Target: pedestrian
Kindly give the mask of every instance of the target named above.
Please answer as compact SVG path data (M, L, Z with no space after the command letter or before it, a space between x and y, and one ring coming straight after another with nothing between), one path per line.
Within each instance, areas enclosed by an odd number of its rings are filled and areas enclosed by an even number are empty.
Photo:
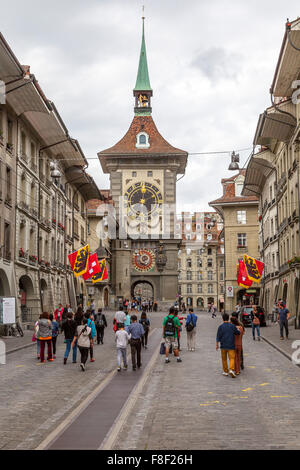
M182 304L182 310L185 315L186 310L186 306L184 302Z
M183 321L184 317L178 317L179 312L178 307L174 306L175 309L174 314L178 319L180 324L180 327L177 327L177 336L178 350L181 351L180 343L180 339L182 328L182 323L183 325L182 319Z
M243 344L241 347L240 369L243 370L244 370L244 361L243 348ZM239 326L242 326L244 333L245 331L244 325L240 322L239 317L239 313L235 311L236 312L232 312L232 317L234 317L238 320Z
M210 306L210 313L212 314L212 318L216 318L217 314L216 316L217 309L214 305L214 304L213 302Z
M289 335L288 325L288 321L290 317L290 313L283 302L282 301L278 308L277 323L279 320L280 332L280 339L283 340L284 338L283 333L283 329L285 329L286 337L287 340Z
M124 324L126 319L126 315L123 310L123 308L124 307L120 306L118 311L116 313L114 319L116 321L118 329L124 327Z
M240 335L240 330L237 329L236 326L229 322L229 315L226 313L222 314L223 324L218 327L216 339L216 350L220 349L219 348L219 342L221 349L221 354L223 369L223 375L228 376L229 373L233 379L236 377L235 371L235 335ZM228 368L228 356L229 358L229 371Z
M147 349L148 337L149 332L150 328L150 321L148 317L147 319L147 315L146 312L142 312L141 317L141 318L139 321L139 323L143 326L144 332L144 334L141 339L142 345L145 349Z
M185 324L187 335L187 343L188 351L195 351L196 335L196 330L197 320L198 318L196 314L194 314L193 308L189 308L189 312L186 319L186 324Z
M231 323L236 326L239 331L240 331L240 335L235 335L235 374L239 376L241 369L241 361L242 345L242 341L244 333L244 329L236 317L237 316L232 316L231 319Z
M91 312L94 316L95 313L95 310L96 308L94 300L92 300L91 303L90 308Z
M49 314L49 319L52 325L52 344L53 354L53 358L56 359L56 345L57 339L59 332L59 326L58 322L54 320L54 318L53 314Z
M179 353L177 338L177 332L180 327L180 323L178 317L175 316L175 310L173 306L169 310L169 314L164 318L163 323L163 337L165 340L165 364L170 362L169 358L169 354L170 346L172 346L173 351L176 358L177 358L177 362L182 362Z
M94 343L98 342L97 341L97 333L93 315L92 315L90 310L87 310L85 314L85 318L87 319L87 326L91 328L91 332L92 342L90 348L90 362L95 362L94 353Z
M73 343L73 338L74 338L77 326L76 322L73 320L73 316L72 312L67 314L67 319L62 325L62 331L64 334L65 338L64 342L66 345L66 347L64 355L64 362L63 360L64 366L67 362L67 360L70 352L71 346ZM73 353L72 362L76 364L77 354L77 349L75 345L73 347Z
M126 328L122 327L116 333L115 338L117 350L117 353L118 371L121 371L121 362L123 358L123 366L126 371L128 367L127 360L127 346L131 336L125 329Z
M144 330L143 326L139 323L137 323L137 316L132 314L131 319L131 323L126 329L127 333L131 335L130 343L131 349L132 367L135 372L137 366L139 369L142 365L141 360L141 338L144 334Z
M88 319L84 316L82 320L82 325L77 326L74 337L72 343L72 347L75 348L76 340L81 356L81 361L80 366L83 372L85 370L86 364L88 357L89 351L92 345L93 341L91 333L91 328L87 326Z
M36 340L37 344L37 360L40 360L40 342L38 333L39 327L38 325L39 321L42 317L40 314L39 318L40 319L36 321L34 328L34 336Z
M60 322L61 320L62 315L64 310L61 303L59 303L58 306L54 312L54 317L55 321Z
M38 338L40 342L40 359L41 363L45 363L46 362L44 356L45 351L45 347L46 343L47 345L48 351L47 349L48 355L47 359L48 361L52 361L54 360L52 356L52 327L51 323L49 319L49 315L47 312L43 312L41 316L41 318L38 323Z
M253 340L255 340L255 330L257 333L257 340L260 341L260 324L259 315L257 311L257 307L254 305L253 304L253 309L251 312L250 316L251 320L252 330Z
M97 335L97 344L103 344L104 336L104 331L107 326L107 322L105 314L103 313L101 307L100 309L99 307L98 312L95 316L95 323Z
M153 305L153 311L156 312L157 312L158 306L157 302L155 301Z
M129 311L127 311L126 315L126 319L124 323L125 328L130 325L131 321L131 316L129 315Z

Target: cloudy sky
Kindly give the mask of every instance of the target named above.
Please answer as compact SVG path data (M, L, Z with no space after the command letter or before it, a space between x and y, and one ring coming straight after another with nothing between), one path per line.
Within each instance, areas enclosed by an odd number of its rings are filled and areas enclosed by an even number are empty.
M136 78L141 40L141 10L145 4L147 54L151 86L154 92L152 103L153 117L160 132L171 144L192 153L236 150L251 148L259 113L270 105L269 92L284 32L286 18L294 19L300 15L299 0L247 0L53 0L49 2L38 0L10 0L1 6L1 31L21 63L30 65L48 98L54 101L72 136L78 139L89 161L89 171L101 188L109 187L108 176L102 174L100 165L96 157L97 152L113 145L125 134L132 120L134 103L132 93ZM228 169L230 154L190 156L185 176L178 183L178 210L209 210L208 202L221 195L221 178L232 176ZM246 162L250 150L239 151L242 164Z

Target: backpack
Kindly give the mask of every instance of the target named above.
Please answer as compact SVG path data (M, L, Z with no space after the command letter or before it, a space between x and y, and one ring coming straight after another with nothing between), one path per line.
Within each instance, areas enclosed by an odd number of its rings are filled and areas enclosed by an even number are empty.
M103 315L102 313L97 315L96 326L100 327L104 326L104 322Z
M149 330L149 325L147 323L147 319L141 319L140 322L141 323L143 327L145 332Z
M165 325L164 335L166 336L175 337L175 330L174 317L172 318L171 319L168 315Z
M186 327L187 331L190 332L194 329L193 318L192 314L189 322Z

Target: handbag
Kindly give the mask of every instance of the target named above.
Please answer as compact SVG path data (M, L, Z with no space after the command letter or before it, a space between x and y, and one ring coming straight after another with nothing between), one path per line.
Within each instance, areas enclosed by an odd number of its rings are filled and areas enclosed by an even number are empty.
M190 332L194 329L193 318L191 314L190 322L187 324L186 328L188 332Z
M165 345L165 343L163 343L165 342L161 343L160 348L160 354L163 355L165 354L165 348L166 350Z
M34 332L32 338L32 342L35 342L36 341L36 337Z

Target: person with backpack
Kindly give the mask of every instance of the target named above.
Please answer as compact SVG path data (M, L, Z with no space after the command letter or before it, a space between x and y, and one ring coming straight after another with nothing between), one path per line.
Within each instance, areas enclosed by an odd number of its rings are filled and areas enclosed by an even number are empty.
M235 369L235 336L241 334L240 330L233 324L229 322L229 315L226 313L222 314L223 324L218 327L216 338L216 350L219 350L219 343L220 343L222 363L223 369L223 375L226 376L230 375L232 378L236 378ZM229 370L228 367L228 356L229 358Z
M179 320L177 316L175 316L175 309L172 305L169 310L169 314L164 318L163 323L163 337L165 341L165 363L170 363L169 356L169 350L171 345L174 352L175 357L177 358L177 362L182 362L181 357L180 359L179 353L177 337L177 332L181 325Z
M188 351L195 351L196 335L196 328L198 316L194 314L193 309L194 308L189 308L189 312L186 319L186 324L185 324L187 335L187 341Z
M92 314L90 310L87 310L84 316L87 320L87 326L91 328L92 343L90 347L90 362L95 362L94 353L94 341L96 344L97 339L97 335L96 328L93 315Z
M87 361L90 348L92 347L93 341L91 333L91 328L87 325L88 321L87 317L83 317L82 325L77 326L74 337L72 343L73 351L75 347L76 341L81 355L81 361L80 366L83 372L85 370L85 366Z
M253 340L255 340L255 330L257 333L257 340L260 341L260 323L259 316L257 312L257 308L254 304L253 306L253 310L252 310L250 315L251 319L252 330Z
M175 309L174 314L178 319L180 323L180 328L177 328L177 334L178 350L181 351L180 343L180 339L182 328L183 321L181 321L185 318L181 316L182 317L177 316L179 315L179 309L174 304Z
M104 330L107 326L107 321L105 316L102 312L102 309L100 308L99 307L98 312L95 316L95 323L97 335L97 344L103 344L104 334Z
M54 320L54 318L53 314L49 314L49 319L52 325L52 345L53 355L53 359L56 359L56 345L57 339L59 332L59 326L58 322Z
M147 315L145 311L143 311L141 315L141 320L140 318L139 323L143 326L144 330L144 334L141 339L142 345L145 349L147 349L148 337L148 335L150 327L150 321L147 317Z
M47 343L48 351L48 355L47 360L52 362L54 360L52 356L52 326L50 321L48 312L43 312L40 319L38 323L38 338L40 342L40 359L41 363L45 363L45 356L44 358L45 348L45 347Z

